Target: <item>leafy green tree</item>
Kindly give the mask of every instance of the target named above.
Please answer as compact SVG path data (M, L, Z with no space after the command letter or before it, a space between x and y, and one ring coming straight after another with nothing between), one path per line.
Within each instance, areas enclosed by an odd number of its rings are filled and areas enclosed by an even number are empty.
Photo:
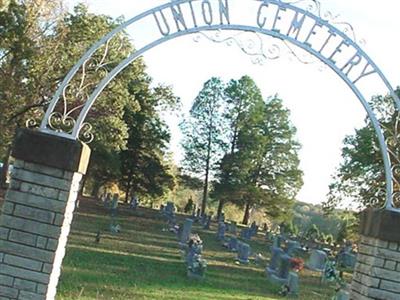
M34 110L43 104L43 96L47 93L43 85L37 86L34 83L37 78L33 78L31 71L36 57L38 57L40 52L50 48L54 51L59 45L58 41L50 45L46 42L46 38L50 33L55 23L63 17L62 0L57 0L50 2L42 0L30 0L20 1L13 0L3 2L0 8L0 126L0 157L6 165L3 169L2 184L4 181L7 170L11 147L11 142L15 132L16 128L24 126L26 116L33 116L38 113ZM53 64L52 60L48 57L48 63ZM43 77L42 84L47 80Z
M143 78L142 82L136 81L130 83L130 93L133 94L140 107L140 110L131 110L128 105L125 109L124 119L129 128L126 149L122 150L120 154L121 162L121 177L119 181L125 192L125 199L127 202L132 192L143 196L152 197L162 196L167 189L173 189L174 185L174 179L168 167L164 162L164 158L170 138L170 134L167 126L161 118L158 108L167 104L173 108L177 105L178 99L171 93L169 88L163 88L159 87L155 90L150 88L150 82L149 78Z
M302 184L302 172L299 168L298 150L300 146L295 139L296 130L290 122L290 111L283 107L281 98L273 97L262 103L262 107L256 106L252 117L239 132L237 147L238 151L234 154L236 177L238 181L237 187L240 191L239 197L235 199L235 203L244 208L243 224L247 224L250 216L250 209L257 206L265 208L267 214L275 218L285 216L285 212L290 207Z
M239 133L240 131L251 118L251 112L256 113L258 109L253 109L263 101L261 93L252 78L246 75L237 80L231 80L228 84L224 91L226 104L224 111L224 117L226 125L225 134L228 141L227 151L220 162L217 174L217 179L214 186L213 195L220 200L217 211L217 217L219 218L223 209L225 202L230 201L230 196L236 187L236 183L231 173L233 170L234 156L238 149L237 148Z
M383 205L385 201L385 184L386 184L383 161L376 134L368 117L366 118L364 127L355 130L355 133L346 137L343 142L342 155L343 160L337 170L332 183L329 187L328 199L324 204L324 210L328 212L339 206L351 204L352 207L356 206L360 209L367 207L379 207ZM393 183L395 195L399 195L400 187L400 175L398 171L400 163L399 115L393 107L393 99L389 96L376 96L371 99L370 103L373 108L378 119L382 126L389 151L390 159L393 165L394 177ZM395 197L395 203L399 204L399 198Z
M0 154L7 162L8 150L16 128L22 126L29 117L40 119L56 89L65 75L92 44L120 24L121 20L115 20L107 16L91 14L84 5L78 5L71 14L62 10L62 1L27 0L25 1L11 1L7 11L0 12L0 60L2 76L0 76L0 103L3 108L0 112L0 124L2 128L0 135ZM146 76L143 60L137 60L122 72L118 76L101 94L89 114L87 120L92 126L95 139L91 145L92 155L87 177L85 181L91 183L95 194L101 185L107 182L116 181L120 175L120 151L125 148L128 136L128 126L123 118L127 106L132 113L140 108L134 93L130 93L129 84ZM82 104L101 79L134 49L126 33L118 35L109 42L107 47L102 47L76 76L66 90L65 95L69 100L68 105L71 110ZM77 117L76 113L72 113L71 117ZM160 92L164 89L156 88Z
M306 231L305 236L306 239L314 240L318 239L321 235L321 233L317 225L316 224L312 224L308 230Z
M181 127L184 136L182 144L184 151L184 155L183 166L186 171L193 173L204 178L203 191L203 196L201 210L201 214L205 213L208 197L210 176L213 174L213 170L220 158L224 150L225 146L223 134L223 120L221 116L222 110L224 91L224 85L220 79L214 77L206 82L196 98L192 106L189 119L182 122Z

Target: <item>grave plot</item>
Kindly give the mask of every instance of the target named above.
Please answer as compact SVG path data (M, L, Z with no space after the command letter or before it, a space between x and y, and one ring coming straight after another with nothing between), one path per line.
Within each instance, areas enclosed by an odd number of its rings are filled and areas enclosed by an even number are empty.
M114 234L109 231L110 217L109 212L102 203L87 199L83 199L73 223L59 287L57 299L218 299L283 299L279 296L280 286L269 283L265 275L265 267L270 258L270 243L265 242L265 236L260 234L253 237L251 241L246 241L252 249L248 264L236 264L237 253L232 252L222 246L216 235L219 226L215 221L211 222L210 230L204 230L201 223L193 224L191 230L192 234L199 234L203 242L202 258L208 262L203 281L187 277L187 266L183 261L177 233L165 230L165 220L160 217L160 211L139 207L136 211L120 205L116 221L121 225L121 232ZM320 273L304 269L300 274L298 299L308 300L319 299L329 299L334 293L334 284L320 284ZM188 216L176 214L176 222L183 225ZM255 254L259 253L267 260L256 263ZM99 230L101 237L100 241L95 242ZM345 275L350 282L349 274Z

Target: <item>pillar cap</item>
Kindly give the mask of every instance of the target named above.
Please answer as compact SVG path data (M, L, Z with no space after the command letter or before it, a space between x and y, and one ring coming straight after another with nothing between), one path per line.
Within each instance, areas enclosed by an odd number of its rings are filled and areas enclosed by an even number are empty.
M78 172L82 174L86 174L90 156L90 148L82 142L48 134L39 131L27 129L18 129L14 139L12 154L13 158L29 162L39 164L72 172Z
M360 234L385 241L394 242L400 242L400 214L399 212L383 209L369 208L360 213Z

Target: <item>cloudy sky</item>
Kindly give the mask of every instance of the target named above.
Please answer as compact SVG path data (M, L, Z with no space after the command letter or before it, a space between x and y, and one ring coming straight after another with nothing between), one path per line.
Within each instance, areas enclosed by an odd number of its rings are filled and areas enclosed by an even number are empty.
M344 136L353 132L355 128L362 126L365 113L358 100L341 79L327 68L321 68L320 64L303 64L291 56L283 53L281 58L268 61L261 66L253 64L251 58L243 53L237 46L210 42L205 38L196 38L189 36L167 42L145 53L144 57L149 73L156 82L172 85L176 94L182 98L184 114L189 108L191 103L206 80L213 76L218 76L227 81L232 78L238 79L245 74L251 75L261 89L265 98L276 93L283 99L286 106L291 110L292 120L298 131L297 137L303 146L300 154L305 184L298 196L298 200L314 203L319 203L325 200L331 176L340 162L340 150ZM331 11L333 15L340 15L336 20L349 22L354 27L357 39L367 41L363 48L385 74L393 86L400 85L400 45L396 39L400 25L398 14L400 3L392 0L369 1L355 0L321 0L323 11ZM124 16L127 20L146 10L170 1L164 0L85 0L91 11L116 17ZM173 134L171 148L174 152L177 161L182 157L179 147L180 135L176 125L177 121L172 116L168 118ZM144 25L134 30L135 39L150 34L150 29ZM255 2L251 0L230 0L243 6L243 18L247 18L247 3ZM370 82L370 93L375 94L387 92ZM267 47L274 42L269 38L264 41ZM70 7L80 1L70 0ZM245 36L240 38L249 39Z

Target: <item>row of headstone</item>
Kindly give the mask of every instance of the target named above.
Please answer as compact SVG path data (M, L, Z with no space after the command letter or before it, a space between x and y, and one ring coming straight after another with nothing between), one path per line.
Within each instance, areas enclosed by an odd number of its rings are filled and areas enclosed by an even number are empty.
M258 231L258 227L255 222L253 222L250 227L244 228L241 230L240 235L241 238L247 240L251 240L251 238L257 235Z
M251 240L252 235L251 232L250 228L243 228L240 233L240 237L243 239L247 240Z

